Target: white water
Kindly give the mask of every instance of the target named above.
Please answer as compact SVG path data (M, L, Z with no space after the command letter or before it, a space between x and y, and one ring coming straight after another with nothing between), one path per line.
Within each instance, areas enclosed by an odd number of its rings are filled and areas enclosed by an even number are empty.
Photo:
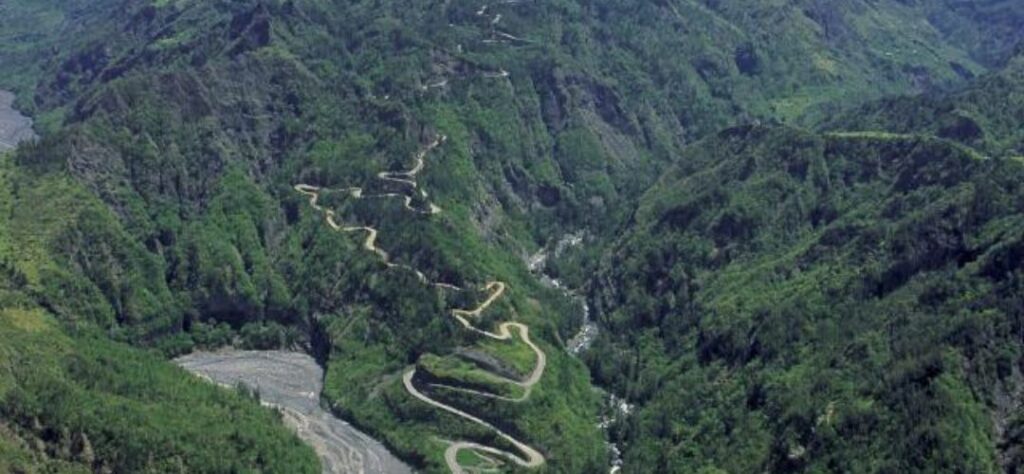
M527 259L528 268L546 286L560 290L567 296L580 304L583 312L583 319L580 329L566 344L567 350L572 356L577 356L589 349L599 332L599 327L596 322L591 319L591 309L586 298L575 291L568 288L560 281L543 272L549 256L548 250L543 248ZM633 406L622 399L613 394L607 394L606 405L609 413L602 416L597 426L606 433L614 423L627 417L631 414ZM570 248L583 244L583 232L572 234L568 234L557 242L551 254L557 258ZM609 474L616 474L621 471L624 463L619 446L612 442L607 442L607 447L612 457L609 469Z
M591 318L591 309L586 298L575 291L566 287L560 280L551 277L542 272L549 256L547 249L542 249L527 259L528 269L536 275L545 286L561 290L565 295L578 303L581 307L583 315L581 326L577 333L567 342L566 346L569 353L576 356L589 349L599 332L599 327ZM552 253L556 258L570 248L583 244L583 237L582 233L568 234L557 242Z
M610 413L603 416L598 426L607 432L613 424L626 418L632 413L634 406L630 404L625 400L616 396L615 394L608 394L606 401L607 406L610 410ZM608 442L609 449L612 455L610 474L616 474L622 469L624 462L620 448L616 443Z

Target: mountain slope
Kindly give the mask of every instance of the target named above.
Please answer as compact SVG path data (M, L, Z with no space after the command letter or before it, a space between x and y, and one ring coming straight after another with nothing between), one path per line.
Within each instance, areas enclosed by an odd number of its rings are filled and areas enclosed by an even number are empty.
M280 416L237 393L210 385L166 363L159 355L114 342L94 328L112 315L96 288L111 282L106 277L141 279L154 276L130 267L122 276L119 258L147 262L144 248L127 238L105 206L80 187L64 179L46 179L16 170L8 156L0 156L0 307L0 400L0 467L6 472L166 472L176 470L218 472L253 470L268 472L316 472L320 469L313 452L280 424ZM89 258L107 262L107 273L94 284L66 266L58 248L73 226L86 227L100 240L87 243ZM157 305L166 294L129 296L131 305L147 299ZM60 324L54 314L76 315Z
M862 133L815 134L789 129L747 127L727 130L687 150L678 166L644 196L632 230L620 241L598 287L607 337L596 344L591 361L596 377L642 405L638 415L620 430L626 446L626 466L656 466L664 472L715 467L729 472L810 470L874 472L997 471L1000 466L1020 466L1011 435L1021 420L1020 252L1024 230L1021 162L1008 159L984 159L966 148L936 138Z
M983 77L962 88L950 92L923 94L918 96L890 98L868 103L856 109L824 123L821 128L827 130L888 131L895 133L912 133L938 136L959 142L988 154L1018 156L1024 154L1024 137L1020 133L1019 119L1024 113L1024 54L1010 61L1004 70Z
M293 347L312 351L326 366L325 396L334 411L380 437L399 454L427 472L448 467L443 440L466 440L497 449L513 450L497 430L538 449L552 472L588 472L603 467L607 456L597 424L599 403L582 364L561 350L581 317L562 292L541 286L522 263L522 256L559 233L583 227L604 237L628 217L634 201L687 145L730 124L760 121L809 123L839 107L886 95L953 86L984 70L968 48L924 19L925 6L895 1L704 2L689 0L650 2L513 2L486 6L461 2L157 1L66 3L8 2L8 17L52 22L61 34L27 33L22 22L1 23L2 37L16 40L18 49L2 52L0 83L15 90L42 125L43 140L16 150L12 164L27 183L13 190L14 242L5 249L31 300L54 314L65 328L91 331L170 355L231 344L253 348ZM538 365L528 340L546 355L544 374L522 404L471 395L485 390L516 399L516 383L495 383L494 373L523 377ZM496 302L471 323L494 334L509 320L529 327L531 336L496 342L467 329L453 314ZM402 383L410 368L435 388L428 396L492 425L496 430L423 402ZM508 285L500 300L486 291L494 281ZM307 190L316 188L321 209L312 206ZM723 156L693 157L686 168Z
M921 2L928 7L927 14L929 23L948 40L960 45L972 55L978 62L989 66L1000 67L1011 57L1024 40L1024 5L1012 0L983 0L968 2L952 0L938 0L930 2Z

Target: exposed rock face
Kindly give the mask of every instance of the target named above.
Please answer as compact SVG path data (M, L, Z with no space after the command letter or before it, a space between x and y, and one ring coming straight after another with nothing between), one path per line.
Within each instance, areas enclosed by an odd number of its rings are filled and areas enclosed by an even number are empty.
M12 149L20 142L34 139L36 136L32 128L32 120L24 116L19 112L13 108L13 104L15 96L11 93L6 91L0 91L0 151Z

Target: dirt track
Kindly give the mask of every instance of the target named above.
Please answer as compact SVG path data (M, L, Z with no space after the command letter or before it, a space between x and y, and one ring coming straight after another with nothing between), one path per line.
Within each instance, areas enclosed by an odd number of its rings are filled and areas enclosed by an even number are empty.
M239 383L258 389L262 403L282 409L286 423L293 428L301 439L313 446L320 458L324 474L392 474L412 473L411 469L389 452L382 444L321 408L319 395L322 389L323 371L312 358L304 354L280 351L229 351L212 353L195 353L176 359L175 363L189 371L220 385L235 386Z
M453 309L450 314L466 329L493 340L510 341L514 338L513 329L519 333L519 338L536 354L536 365L526 380L499 379L523 388L523 394L515 398L459 387L432 385L436 388L454 390L503 401L518 403L528 399L534 387L544 375L547 359L546 355L530 338L528 326L517 322L505 322L498 325L497 333L476 327L471 320L478 320L484 311L503 296L507 286L498 280L486 284L486 290L491 292L490 296L475 309ZM453 473L467 472L458 462L458 452L464 449L471 450L497 468L499 462L487 455L502 457L524 468L535 468L545 464L545 458L539 451L507 434L495 426L478 417L425 395L415 386L416 366L406 371L403 377L404 386L410 395L430 405L487 428L516 448L525 457L490 446L468 441L446 441L449 445L444 454L446 464ZM414 272L421 283L449 291L465 291L465 289L446 283L430 281L424 273L407 265L392 262L387 252L376 245L378 229L366 225L348 226L340 224L333 209L326 209L318 203L321 193L333 191L305 184L296 184L293 189L309 198L309 205L324 216L329 227L336 232L365 232L364 249L377 255L388 268L399 268ZM428 195L419 187L416 176L423 170L427 154L447 139L442 135L417 153L414 166L408 171L378 173L377 178L383 181L405 186L407 190L418 191L424 199ZM337 190L357 199L372 197L404 197L404 207L413 212L431 215L441 213L441 208L431 203L427 211L412 207L413 198L407 194L384 194L364 196L360 187ZM495 29L503 16L497 13L490 22L493 38L484 42L529 41ZM508 71L502 68L497 71L482 72L484 78L504 79L511 75ZM420 86L421 90L447 86L448 80L444 79L433 84ZM477 12L478 17L486 14L489 6L484 5ZM501 4L516 4L519 0L504 0Z
M403 375L403 382L407 391L416 398L435 407L476 423L495 431L499 437L509 442L526 455L525 459L510 453L491 447L472 442L460 441L450 444L445 453L446 463L453 473L460 474L465 472L457 461L457 452L463 449L470 449L479 450L504 457L523 467L532 468L541 466L545 461L544 457L538 451L506 434L491 424L477 417L453 407L441 403L429 398L417 390L413 383L413 379L415 375L415 369L410 369Z
M465 328L488 338L504 341L513 339L513 329L517 330L522 341L530 347L537 357L535 367L525 381L502 379L525 389L521 396L513 398L464 388L445 386L434 386L500 400L518 403L527 400L531 395L533 386L541 380L546 368L546 354L530 340L529 326L516 322L499 323L497 333L477 328L471 320L479 319L483 312L504 295L507 286L501 281L488 282L485 288L492 293L474 309L453 309L450 314ZM458 451L469 448L481 455L485 453L501 456L523 467L532 468L543 464L546 460L540 452L520 441L513 438L488 422L459 409L430 398L415 387L416 368L412 367L404 374L403 384L410 395L433 406L488 428L517 448L526 458L492 447L466 441L449 442L449 446L445 452L445 460L450 470L455 473L465 472L457 460ZM414 272L421 282L443 290L456 291L466 291L462 288L441 282L431 282L423 272L409 266L392 262L387 252L376 245L378 230L369 226L346 226L337 222L335 210L322 207L319 203L321 194L327 192L338 192L347 194L356 199L375 197L363 195L361 188L349 188L337 190L327 190L306 184L298 184L293 187L297 192L308 197L310 206L323 215L328 226L335 232L367 232L363 245L364 249L377 255L388 268L400 268ZM443 143L446 138L441 135L417 153L415 166L408 171L378 173L378 179L398 183L426 195L419 187L415 178L423 169L427 153ZM441 209L431 204L429 214L439 213ZM410 204L410 198L406 197L405 208L416 211ZM377 195L387 197L392 195Z

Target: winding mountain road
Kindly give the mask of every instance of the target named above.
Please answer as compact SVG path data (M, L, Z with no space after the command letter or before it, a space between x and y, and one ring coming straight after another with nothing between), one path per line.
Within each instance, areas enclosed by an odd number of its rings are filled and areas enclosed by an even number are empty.
M306 184L296 184L293 189L309 198L309 203L312 208L325 215L325 220L332 230L343 232L363 232L367 234L363 244L364 249L376 254L388 268L398 268L412 272L423 284L428 284L429 280L423 272L407 265L392 263L387 252L376 245L379 233L376 228L369 226L347 226L340 224L337 220L336 212L332 209L326 209L319 204L320 194L327 192L344 193L355 199L386 198L403 198L405 209L421 214L432 215L441 213L441 208L433 203L429 203L427 210L418 209L412 206L413 198L407 194L393 193L386 193L370 195L365 195L361 187L353 187L335 190L325 190L317 186ZM446 136L441 135L416 154L416 162L413 168L407 171L378 173L378 178L382 180L399 183L414 189L419 188L415 178L425 167L425 158L428 153L446 141ZM438 283L434 286L454 288L459 288L452 285ZM421 190L420 195L426 197L426 193Z
M523 324L514 322L505 322L499 325L497 334L476 328L467 318L479 318L483 311L503 295L506 287L503 282L489 282L486 288L493 293L479 306L473 310L466 310L458 309L452 310L452 315L467 329L487 337L497 340L508 340L513 337L511 329L518 330L521 340L534 352L537 362L530 374L525 380L516 380L494 375L494 379L518 386L524 389L523 393L517 397L508 397L476 390L440 384L430 384L433 386L515 403L523 402L529 398L533 388L541 379L546 368L547 357L543 351L533 343L529 336L529 327Z
M514 42L520 43L535 44L535 41L519 37L507 32L496 29L503 18L502 13L497 13L490 17L488 24L489 36L480 40L483 44L500 44ZM479 73L481 77L488 79L504 79L510 77L510 73L502 67L497 70L484 70ZM446 77L440 80L429 84L423 84L418 87L421 92L426 92L432 89L446 87L451 82ZM486 19L490 5L484 4L474 13L477 15ZM504 0L495 3L498 5L516 5L522 3L521 0ZM457 50L462 53L462 46L460 43ZM452 23L448 26L454 26Z
M473 309L453 309L450 314L466 329L487 338L500 341L512 340L516 331L520 338L536 355L536 366L524 380L515 380L491 374L497 380L521 387L523 391L517 398L465 388L438 384L429 386L515 403L528 400L533 388L542 378L546 368L547 356L531 339L528 325L516 322L504 322L498 325L496 333L475 326L472 320L479 320L483 313L504 295L507 285L499 280L485 284L485 290L491 292L487 299ZM458 461L458 453L463 450L473 450L479 456L497 468L497 461L484 453L504 458L524 468L534 468L545 464L545 458L539 451L516 439L485 420L452 406L431 398L416 387L416 367L412 366L402 376L405 389L411 396L432 406L487 428L516 448L522 456L498 448L469 441L447 441L449 445L444 454L445 461L451 472L459 474L466 472ZM331 229L337 232L365 232L364 249L377 255L388 268L400 268L414 273L420 282L442 290L465 291L461 287L446 283L430 281L423 272L408 265L392 263L387 252L377 246L378 230L368 225L348 226L340 224L333 209L324 209L318 202L321 193L330 191L306 184L297 184L293 189L308 197L311 207L325 215L325 220ZM427 199L427 193L420 188L415 178L424 168L427 154L447 139L442 135L416 153L414 167L407 171L377 173L377 178L385 182L397 184L419 192L422 198ZM413 206L413 198L410 194L388 193L365 196L361 187L336 190L348 194L354 199L403 197L405 209L422 214L433 215L441 212L441 208L432 203L424 210ZM485 44L492 41L530 41L496 29L503 16L498 12L490 21L492 40L484 39ZM501 67L498 71L483 71L484 78L505 79L511 74ZM448 78L419 87L422 91L448 86ZM476 13L479 17L487 14L488 6L484 5ZM499 4L516 4L519 0L504 0Z
M514 339L513 331L518 332L519 338L536 354L536 365L527 378L521 381L495 376L499 380L524 388L520 397L509 397L460 387L442 386L445 388L510 402L523 402L529 398L533 388L542 378L546 368L547 356L530 338L528 325L516 322L505 322L498 325L497 331L493 332L476 327L471 320L478 320L484 312L503 296L506 290L506 284L498 280L485 284L485 290L491 294L474 309L453 309L450 314L466 329L488 338L501 341ZM525 468L533 468L544 464L545 458L539 451L516 439L485 420L457 408L431 398L417 388L415 382L416 368L412 367L403 374L403 383L409 395L432 406L470 421L493 431L517 449L522 456L490 446L468 441L452 441L445 452L445 463L454 474L466 472L457 460L459 451L469 449L478 452L499 456ZM446 283L430 281L424 273L410 266L391 262L388 253L376 245L378 230L370 226L346 226L338 223L334 209L326 209L319 204L320 194L329 191L307 184L298 184L293 187L298 192L308 197L310 206L325 216L325 220L331 229L338 232L366 232L367 236L363 243L364 249L377 255L388 268L401 268L413 272L421 282L444 290L465 291L460 287ZM426 155L446 140L443 134L416 154L416 162L413 168L407 171L378 173L377 177L382 180L400 184L414 190L419 188L415 178L424 168ZM364 195L361 188L348 188L332 191L346 193L356 199L405 196L405 208L417 212L423 212L411 206L411 196L398 194ZM427 214L437 214L442 210L431 203ZM426 197L426 193L420 190L422 196ZM502 69L502 74L509 74Z
M461 474L465 472L457 460L458 451L465 449L476 449L504 457L523 467L530 468L540 467L546 461L542 454L533 448L517 440L486 421L482 419L458 409L434 400L421 393L414 385L415 368L408 370L403 376L403 383L407 391L416 398L430 405L476 423L492 430L500 437L514 446L527 457L520 457L512 453L473 442L459 441L451 443L445 452L446 463L453 473Z

